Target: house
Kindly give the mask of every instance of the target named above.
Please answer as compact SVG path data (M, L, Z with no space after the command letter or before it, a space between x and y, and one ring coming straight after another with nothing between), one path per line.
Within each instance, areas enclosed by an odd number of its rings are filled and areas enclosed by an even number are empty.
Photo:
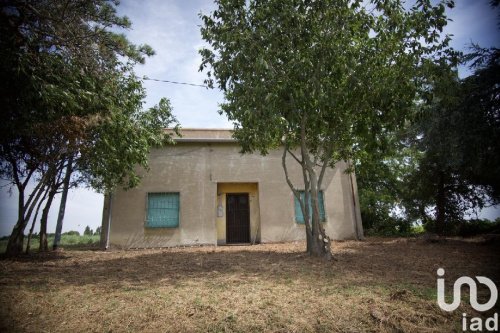
M119 189L105 197L102 227L102 242L105 247L135 248L206 244L219 245L238 243L260 243L302 240L306 238L304 221L300 207L285 179L282 163L282 150L271 151L266 157L259 154L240 154L240 147L229 130L202 129L182 129L182 137L175 138L177 144L153 150L150 155L150 169L144 176L140 185L136 188L128 190ZM355 175L345 173L346 163L338 163L334 169L328 169L325 174L320 194L320 216L327 234L333 239L359 239L363 237ZM288 170L290 178L298 189L303 184L301 167L290 158Z

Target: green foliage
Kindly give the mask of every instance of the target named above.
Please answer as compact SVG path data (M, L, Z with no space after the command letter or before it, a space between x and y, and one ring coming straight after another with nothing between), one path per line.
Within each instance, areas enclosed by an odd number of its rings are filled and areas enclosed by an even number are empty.
M100 235L81 235L76 231L70 231L70 232L62 234L61 238L60 247L71 249L72 247L77 249L81 248L85 248L89 247L94 248L98 246L100 241ZM0 238L0 254L5 252L7 248L8 236ZM31 252L36 252L39 246L39 237L33 237L31 240L31 248L36 250ZM54 234L48 234L48 243L51 248L53 243L54 238ZM25 240L24 247L26 247L26 238Z
M443 234L469 234L468 228L480 230L483 224L463 220L467 214L481 209L489 204L496 204L500 202L500 122L500 102L498 97L500 92L500 50L495 48L484 49L472 44L472 52L465 56L464 62L470 62L473 74L461 81L455 72L447 66L430 66L431 74L427 84L428 90L424 100L418 105L421 112L414 125L408 145L420 153L416 162L417 168L405 177L405 187L402 193L404 207L409 218L421 220L427 230ZM492 7L499 4L492 2Z
M146 57L155 54L148 45L132 45L118 30L131 28L128 18L118 16L116 11L117 1L101 0L35 1L14 0L0 3L0 93L2 105L0 116L0 176L10 181L19 191L19 219L13 231L11 252L20 251L24 230L38 203L46 199L44 212L49 210L54 195L62 185L64 170L74 170L70 186L89 185L102 192L111 191L117 186L132 187L139 183L141 168L147 168L147 156L152 146L170 142L169 137L163 130L175 121L168 100L162 99L158 105L148 110L142 110L145 93L141 81L134 75L133 66L144 62ZM26 185L33 180L38 184L34 190L25 194ZM41 234L45 233L44 213L42 215Z
M89 228L91 227L87 226L86 227L84 231L84 235L88 236L92 236L93 234L93 230Z
M77 231L72 231L74 230L62 233L62 235L75 236L80 236L80 233Z
M224 91L227 102L221 105L221 109L235 124L235 135L242 143L244 151L267 151L280 145L284 138L291 147L300 143L301 123L305 122L305 137L308 150L329 162L349 159L357 136L374 135L399 124L405 119L405 113L415 94L419 67L425 56L445 48L447 39L441 45L438 32L446 23L443 3L434 8L425 2L408 12L396 1L374 1L371 8L365 8L360 1L285 2L281 1L255 2L217 1L219 8L209 16L203 16L202 37L212 46L202 50L202 70L209 67L207 84L213 85L215 76L218 86ZM325 146L333 145L332 153L324 157ZM422 37L428 44L423 46L419 41Z
M386 216L382 217L378 216L374 219L370 219L370 216L362 215L365 235L372 236L384 236L391 237L398 236L402 237L413 236L422 232L424 230L418 227L414 227L407 219L390 216Z
M471 237L486 234L496 234L500 233L500 220L498 219L495 221L491 221L487 219L464 219L462 220L455 220L447 221L446 230L446 234L450 236ZM437 232L436 221L431 219L424 227L425 231L435 233Z
M471 67L474 71L473 75L462 80L462 96L458 120L460 125L455 128L460 141L461 165L464 175L474 183L485 187L489 196L500 202L500 148L498 144L500 140L500 101L498 97L500 93L500 48L483 49L474 44L471 52L465 60L471 61Z
M5 177L14 180L16 172L23 178L28 172L67 158L69 153L78 156L75 169L84 176L76 181L85 181L102 191L111 190L118 184L137 186L138 178L136 164L147 168L147 154L151 146L163 143L169 138L162 130L174 121L168 100L162 99L158 105L146 111L141 109L145 94L142 82L133 74L133 65L145 62L145 57L155 54L148 45L133 45L121 34L114 32L120 29L128 29L131 24L128 18L118 16L116 12L117 2L102 0L71 0L66 2L54 1L10 1L2 4L0 32L1 38L0 50L2 59L0 87L3 109L0 123L2 168ZM12 163L26 172L12 171Z
M357 164L357 173L360 191L360 199L363 222L368 229L383 229L394 224L391 217L392 212L398 211L400 217L406 219L409 224L419 222L429 232L452 235L461 234L460 230L471 224L463 221L467 215L490 204L498 203L498 193L497 170L500 166L498 144L500 139L499 106L495 97L498 93L499 50L485 50L475 47L476 52L467 57L476 61L472 64L476 70L471 76L461 80L447 65L429 66L428 89L416 106L417 115L404 131L405 137L396 133L388 133L384 147L367 156L362 155Z
M93 188L104 192L112 190L118 183L127 188L131 188L137 186L140 180L137 165L147 169L148 165L148 155L151 148L173 142L164 130L175 120L172 114L172 109L168 100L164 98L160 100L159 104L146 111L140 111L137 107L142 105L143 88L135 81L136 88L142 92L135 97L137 103L126 109L127 105L112 112L109 118L103 120L99 125L92 129L90 144L82 150L83 156L79 170L86 180Z
M458 225L457 231L457 235L464 237L470 237L482 234L491 234L489 233L500 234L500 218L497 218L494 222L486 219L479 219L465 220Z
M481 87L484 91L477 91L478 87L471 88L470 82L476 82L476 75L481 75L482 70L463 80L459 80L456 73L445 67L435 68L435 74L430 84L428 101L420 106L422 111L414 126L414 131L409 142L412 148L420 152L416 169L405 178L405 189L402 194L404 206L409 217L423 222L427 230L441 234L454 233L468 213L482 208L486 205L498 202L495 176L482 176L482 174L489 174L500 168L500 161L495 154L499 153L496 142L500 137L499 108L492 105L499 102L476 101L472 107L470 100L475 100L475 94L481 94L486 101L485 92L497 89L498 83L485 80Z
M384 144L375 149L372 149L370 154L361 154L356 163L356 175L358 184L361 215L364 228L368 234L389 235L400 235L404 236L413 233L412 228L413 223L403 211L402 198L406 188L405 178L415 170L418 159L418 152L404 145L402 141L402 135L395 132L386 134Z

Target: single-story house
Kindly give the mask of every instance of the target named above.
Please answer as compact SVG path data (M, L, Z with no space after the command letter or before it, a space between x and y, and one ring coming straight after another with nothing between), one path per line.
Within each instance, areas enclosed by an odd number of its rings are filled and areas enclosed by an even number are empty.
M182 129L182 137L175 137L176 144L153 150L150 154L150 171L145 173L139 187L128 190L119 189L105 197L102 226L102 245L106 247L133 248L162 247L209 244L218 245L241 243L260 243L304 240L306 236L304 221L300 207L285 179L282 163L282 150L271 151L266 157L259 154L241 154L239 145L229 130L203 129ZM328 169L325 174L320 194L320 214L326 233L333 239L361 239L363 235L355 175L346 173L347 163L338 163L334 169ZM290 158L288 170L290 178L298 189L303 182L301 167Z

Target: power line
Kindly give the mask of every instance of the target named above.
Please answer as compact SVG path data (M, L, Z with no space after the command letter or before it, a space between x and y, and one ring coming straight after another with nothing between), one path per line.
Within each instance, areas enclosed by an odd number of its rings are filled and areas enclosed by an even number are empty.
M174 84L185 85L201 87L208 88L207 86L203 85L196 84L192 83L181 82L166 80L157 79L145 77L143 77L143 80L147 80L159 82L169 83Z

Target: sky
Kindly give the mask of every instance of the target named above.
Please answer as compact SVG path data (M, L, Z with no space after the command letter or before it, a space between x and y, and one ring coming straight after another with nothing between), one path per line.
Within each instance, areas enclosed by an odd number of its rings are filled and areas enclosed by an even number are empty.
M202 85L206 74L198 71L202 59L197 51L205 45L199 30L201 23L200 12L207 14L215 9L214 2L207 0L123 0L117 10L119 14L129 17L132 23L132 29L124 32L131 42L138 44L148 44L154 48L156 55L146 60L146 64L137 66L136 71L137 75L155 79L190 83ZM147 92L145 107L156 105L163 96L170 100L174 114L183 128L232 128L231 124L225 117L218 114L218 103L223 102L223 94L217 89L211 90L201 87L182 85L147 80L143 82ZM448 12L448 16L451 20L445 29L445 33L452 34L452 47L465 51L471 42L478 43L483 47L500 46L500 36L497 24L499 10L493 10L489 5L489 0L456 0L456 7ZM103 200L103 196L88 189L76 189L69 192L63 231L76 230L82 233L87 225L94 230L101 224ZM12 231L17 215L17 194L15 190L9 191L9 187L4 183L0 183L0 236L8 235ZM54 201L49 217L48 232L54 232L59 203L58 199ZM500 215L500 209L489 209L482 213L481 217L494 219ZM465 68L460 68L460 76L466 76L470 72Z

